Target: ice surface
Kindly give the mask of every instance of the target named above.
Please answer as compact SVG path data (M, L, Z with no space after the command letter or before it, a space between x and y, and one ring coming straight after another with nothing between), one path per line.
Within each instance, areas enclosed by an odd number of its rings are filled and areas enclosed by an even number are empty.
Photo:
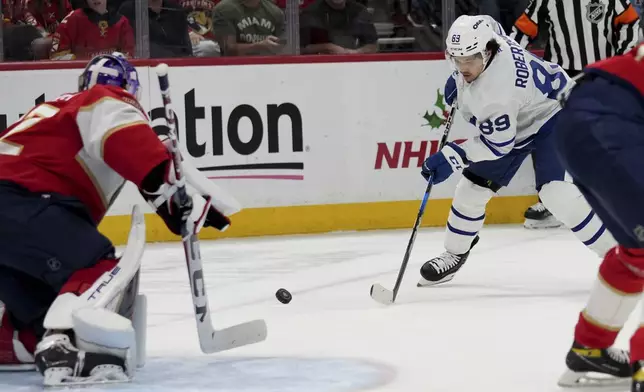
M555 382L564 369L564 359L572 338L574 325L596 275L599 259L564 229L530 231L517 226L486 226L481 233L481 241L452 283L432 288L416 288L420 264L443 251L443 230L421 229L396 304L388 307L378 304L368 296L371 285L377 282L392 289L411 230L403 230L226 240L202 243L202 255L213 320L217 328L261 317L268 323L268 341L217 355L202 355L198 346L181 244L149 244L143 264L141 290L148 295L148 363L132 384L77 389L81 391L139 391L348 392L352 391L457 392L537 392L560 391ZM41 391L38 374L0 374L0 391ZM284 306L273 295L282 286L293 293L293 302ZM617 343L625 348L637 321L633 316Z

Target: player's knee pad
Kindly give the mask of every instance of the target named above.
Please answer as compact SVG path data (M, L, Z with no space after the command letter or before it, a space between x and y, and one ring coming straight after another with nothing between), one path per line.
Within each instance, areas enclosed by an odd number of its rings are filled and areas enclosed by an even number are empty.
M477 185L467 178L463 176L457 185L447 223L445 246L448 251L458 255L466 252L470 249L471 243L483 225L485 218L485 208L494 193L491 189Z
M565 225L587 246L601 257L605 255L608 250L616 245L616 242L601 220L592 210L590 206L577 187L573 183L562 181L553 181L544 184L539 192L539 196L542 202L555 217Z

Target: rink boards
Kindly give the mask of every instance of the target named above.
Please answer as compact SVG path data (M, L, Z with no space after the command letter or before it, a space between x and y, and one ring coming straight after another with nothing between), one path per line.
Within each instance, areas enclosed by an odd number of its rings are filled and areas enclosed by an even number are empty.
M437 150L446 110L442 94L443 84L450 72L446 61L415 61L328 62L309 64L201 65L171 67L172 94L183 152L207 176L234 195L245 209L233 217L232 228L223 234L212 230L203 230L201 238L209 238L411 227L426 185L419 172L424 158ZM0 95L0 128L15 121L37 101L75 90L80 69L0 70L0 82L4 93ZM524 209L536 200L531 162L526 161L511 184L489 203L486 223L516 223L522 221ZM125 240L132 206L143 201L132 186L126 186L101 225L103 232L119 245ZM438 226L445 223L458 175L434 188L423 222L424 226ZM138 68L143 85L141 104L149 111L154 125L160 125L161 100L153 68L143 65ZM177 240L155 215L148 217L148 241ZM456 140L468 138L477 131L458 115L449 139Z

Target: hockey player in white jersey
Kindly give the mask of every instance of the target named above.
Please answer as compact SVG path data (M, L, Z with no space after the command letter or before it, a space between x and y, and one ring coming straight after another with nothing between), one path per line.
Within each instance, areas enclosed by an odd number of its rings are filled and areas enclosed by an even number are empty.
M526 157L532 153L535 161L536 183L541 200L554 215L575 233L581 241L601 257L614 245L615 241L585 200L575 185L565 179L565 173L555 153L552 134L553 126L560 108L557 98L558 94L569 89L573 83L558 65L547 62L525 50L509 38L494 31L488 17L464 15L458 18L450 28L446 41L446 57L455 70L445 85L445 94L448 104L456 106L458 110L471 125L474 136L460 144L450 142L439 152L427 158L423 165L422 173L426 180L433 171L433 183L441 183L455 173L463 173L457 186L447 224L444 253L428 261L422 266L419 286L428 286L450 281L465 262L472 248L479 240L478 234L484 224L486 204L498 190L509 183Z

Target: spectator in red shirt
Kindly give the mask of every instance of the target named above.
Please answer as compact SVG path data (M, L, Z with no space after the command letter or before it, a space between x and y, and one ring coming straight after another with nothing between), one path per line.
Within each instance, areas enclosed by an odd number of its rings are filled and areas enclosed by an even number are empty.
M87 0L87 7L75 10L62 21L53 37L53 41L50 58L56 60L89 59L100 54L109 54L115 51L123 53L127 56L131 56L134 51L134 32L127 18L115 11L107 9L107 0Z
M72 10L69 0L26 0L26 6L22 18L23 23L36 27L41 33L44 38L55 32L59 24Z

